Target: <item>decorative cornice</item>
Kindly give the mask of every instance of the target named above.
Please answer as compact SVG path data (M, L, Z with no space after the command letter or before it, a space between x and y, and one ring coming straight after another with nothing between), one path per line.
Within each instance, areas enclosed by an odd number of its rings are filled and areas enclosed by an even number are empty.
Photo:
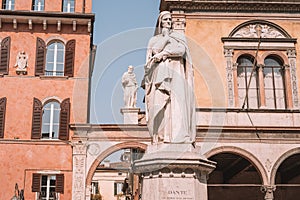
M27 24L30 31L33 25L39 25L43 27L43 30L46 30L48 25L53 25L57 26L57 31L60 31L63 25L71 25L74 32L77 30L76 25L83 25L87 26L87 32L91 32L93 24L95 19L95 15L93 14L72 13L56 12L47 12L25 11L18 11L4 10L0 10L0 30L3 24L13 23L13 29L17 29L18 24Z
M186 12L196 12L194 11L201 12L241 12L248 13L252 12L259 13L300 13L300 2L296 0L287 0L285 3L280 0L261 0L251 1L228 0L226 1L222 0L216 1L218 0L187 0L183 1L175 0L161 0L160 10L167 10L171 11L178 10L182 10Z

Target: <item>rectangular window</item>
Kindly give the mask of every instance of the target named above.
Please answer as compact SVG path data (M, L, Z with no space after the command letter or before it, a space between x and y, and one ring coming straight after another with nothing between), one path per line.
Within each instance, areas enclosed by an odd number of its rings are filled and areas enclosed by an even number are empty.
M100 193L99 190L99 183L97 182L92 182L91 193L91 194L96 195L94 194L99 194Z
M9 10L14 10L15 2L15 0L3 0L2 7L2 9Z
M32 10L37 11L44 11L44 0L33 0L33 5L32 3L33 7L32 5Z
M122 191L123 183L121 182L115 182L114 185L114 195L117 195L122 193Z
M63 6L62 11L65 12L75 12L75 0L63 0Z
M56 175L42 175L41 178L41 191L39 195L39 200L54 200L58 199L58 194L54 191L56 191Z
M64 192L64 174L46 174L34 173L32 176L32 192L36 192L36 200L59 200L59 194L63 194Z

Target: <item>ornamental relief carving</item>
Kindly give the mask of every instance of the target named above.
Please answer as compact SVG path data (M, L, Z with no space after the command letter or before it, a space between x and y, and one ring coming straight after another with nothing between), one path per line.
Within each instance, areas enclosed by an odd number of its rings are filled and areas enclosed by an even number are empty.
M250 38L260 38L258 37L265 38L286 38L283 33L282 33L278 30L275 28L265 24L261 24L255 23L257 24L251 24L244 27L243 27L236 32L232 37L236 37L245 38L243 37Z

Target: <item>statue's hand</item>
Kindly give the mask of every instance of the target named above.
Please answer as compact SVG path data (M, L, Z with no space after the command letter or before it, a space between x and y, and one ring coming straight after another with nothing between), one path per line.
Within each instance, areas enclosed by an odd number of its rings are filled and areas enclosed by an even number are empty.
M154 62L160 62L162 60L163 56L163 54L159 53L157 55L156 53L153 57Z

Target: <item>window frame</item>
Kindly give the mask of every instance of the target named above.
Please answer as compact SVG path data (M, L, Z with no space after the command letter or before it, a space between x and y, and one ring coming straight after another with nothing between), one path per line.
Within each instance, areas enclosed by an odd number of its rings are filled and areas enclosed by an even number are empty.
M115 181L114 184L114 196L116 196L120 194L123 194L122 190L123 186L124 183L120 181ZM118 189L120 189L119 193L118 194Z
M60 114L61 110L60 106L61 106L60 102L52 99L48 101L43 105L42 113L41 128L41 139L46 139L55 140L59 139L60 118ZM45 113L46 106L49 105L49 103L51 107L50 110L49 123L44 121ZM49 132L49 137L43 137L43 130L45 126L49 126ZM58 122L57 123L53 122L54 118L57 114L58 118ZM53 129L55 125L57 128L57 132L50 132ZM58 105L57 106L57 108L54 108L54 104ZM54 112L57 111L56 113Z
M74 13L75 11L75 2L76 4L75 0L62 0L62 12L70 13ZM72 1L74 5L72 7L71 5Z
M31 139L41 139L42 133L42 122L43 108L46 103L52 101L58 101L60 105L59 125L58 138L59 140L63 140L65 141L69 140L69 133L70 113L71 107L70 98L67 98L61 101L61 102L57 100L52 98L47 100L44 104L37 98L34 97L33 100L32 122Z
M64 194L64 186L65 182L64 173L60 173L56 171L48 171L46 172L41 172L33 173L32 176L32 187L31 192L37 193L36 194L36 200L42 200L41 198L42 188L46 186L46 198L43 198L43 200L58 200L60 199L60 194ZM54 190L52 189L53 194L54 192L55 198L50 198L50 187L54 188ZM54 185L53 183L51 187L51 180L50 182L51 177L55 177L55 180ZM46 185L43 185L43 177L46 177Z
M247 54L243 54L237 58L237 64L238 62L237 69L237 79L239 78L239 69L242 68L245 74L244 80L245 88L242 89L246 89L245 94L247 96L244 96L242 101L241 103L242 105L239 104L239 106L246 106L247 109L256 109L260 107L261 104L259 96L260 96L259 80L258 75L258 71L256 67L256 62L255 58L251 55ZM248 81L248 77L247 75L248 73L252 74L251 82L255 81L256 96L256 101L257 106L256 108L252 108L251 104L250 106L249 103L249 93L250 87L249 83L250 79L250 77ZM238 60L243 58L250 60L251 64L252 65L246 66L248 65L241 65ZM240 95L239 92L242 88L240 88L239 85L239 81L237 80L237 84L238 96ZM251 71L255 70L255 80L254 79L253 72ZM248 69L250 69L250 72L248 72ZM248 95L246 94L248 91ZM245 105L242 104L245 103ZM250 88L253 89L255 88Z
M36 51L35 72L35 76L39 76L42 78L49 78L53 77L60 78L65 78L74 77L75 59L76 44L76 40L74 39L69 40L64 42L63 40L59 39L52 39L47 42L48 46L46 43L42 38L37 37L36 46ZM47 47L53 43L55 42L56 41L62 42L64 46L64 52L63 59L64 57L63 66L63 74L59 74L62 76L54 76L50 74L46 75L45 73L47 57Z
M56 175L50 174L41 174L41 178L40 189L41 191L38 197L38 200L55 200L59 198L59 193L56 192ZM44 187L46 187L46 196L45 198L41 197L42 189ZM53 188L54 188L54 195L56 196L55 198L51 198L50 196L51 192L50 189ZM47 178L46 182L46 186L43 185L43 177L46 177ZM51 178L52 178L55 177L55 181L53 185L51 187Z
M47 44L46 50L45 67L44 71L44 75L47 76L63 77L65 74L65 56L66 48L65 43L59 40L53 40ZM57 69L60 64L62 66L62 70L61 71L57 70ZM51 57L50 52L54 51L53 52L53 58L51 61L50 55ZM52 63L53 65L53 67L49 67ZM54 48L52 51L52 44ZM59 58L60 57L63 59L59 60ZM49 57L49 61L48 59Z
M32 0L32 10L35 11L45 11L45 0L37 0ZM39 3L39 2L41 1L42 2L40 6ZM38 9L41 8L43 9ZM37 3L38 5L36 5Z
M265 69L267 68L271 69L272 75L272 89L274 108L268 108L267 103L266 101L266 108L271 109L277 109L275 110L282 109L287 109L287 100L286 89L285 78L286 80L285 73L284 63L282 59L282 58L276 55L268 55L264 60L264 68L263 72L264 80L264 86L265 94L266 94L265 74ZM282 70L281 75L282 84L283 88L284 106L284 108L278 108L278 104L279 102L277 101L276 90L278 90L277 86L276 88L274 70L276 68ZM280 66L273 66L271 65L267 66L266 61L268 59L272 59L276 61L279 65ZM267 99L267 95L265 95L265 99L266 97Z
M15 10L15 0L3 0L2 3L2 9L7 10Z

